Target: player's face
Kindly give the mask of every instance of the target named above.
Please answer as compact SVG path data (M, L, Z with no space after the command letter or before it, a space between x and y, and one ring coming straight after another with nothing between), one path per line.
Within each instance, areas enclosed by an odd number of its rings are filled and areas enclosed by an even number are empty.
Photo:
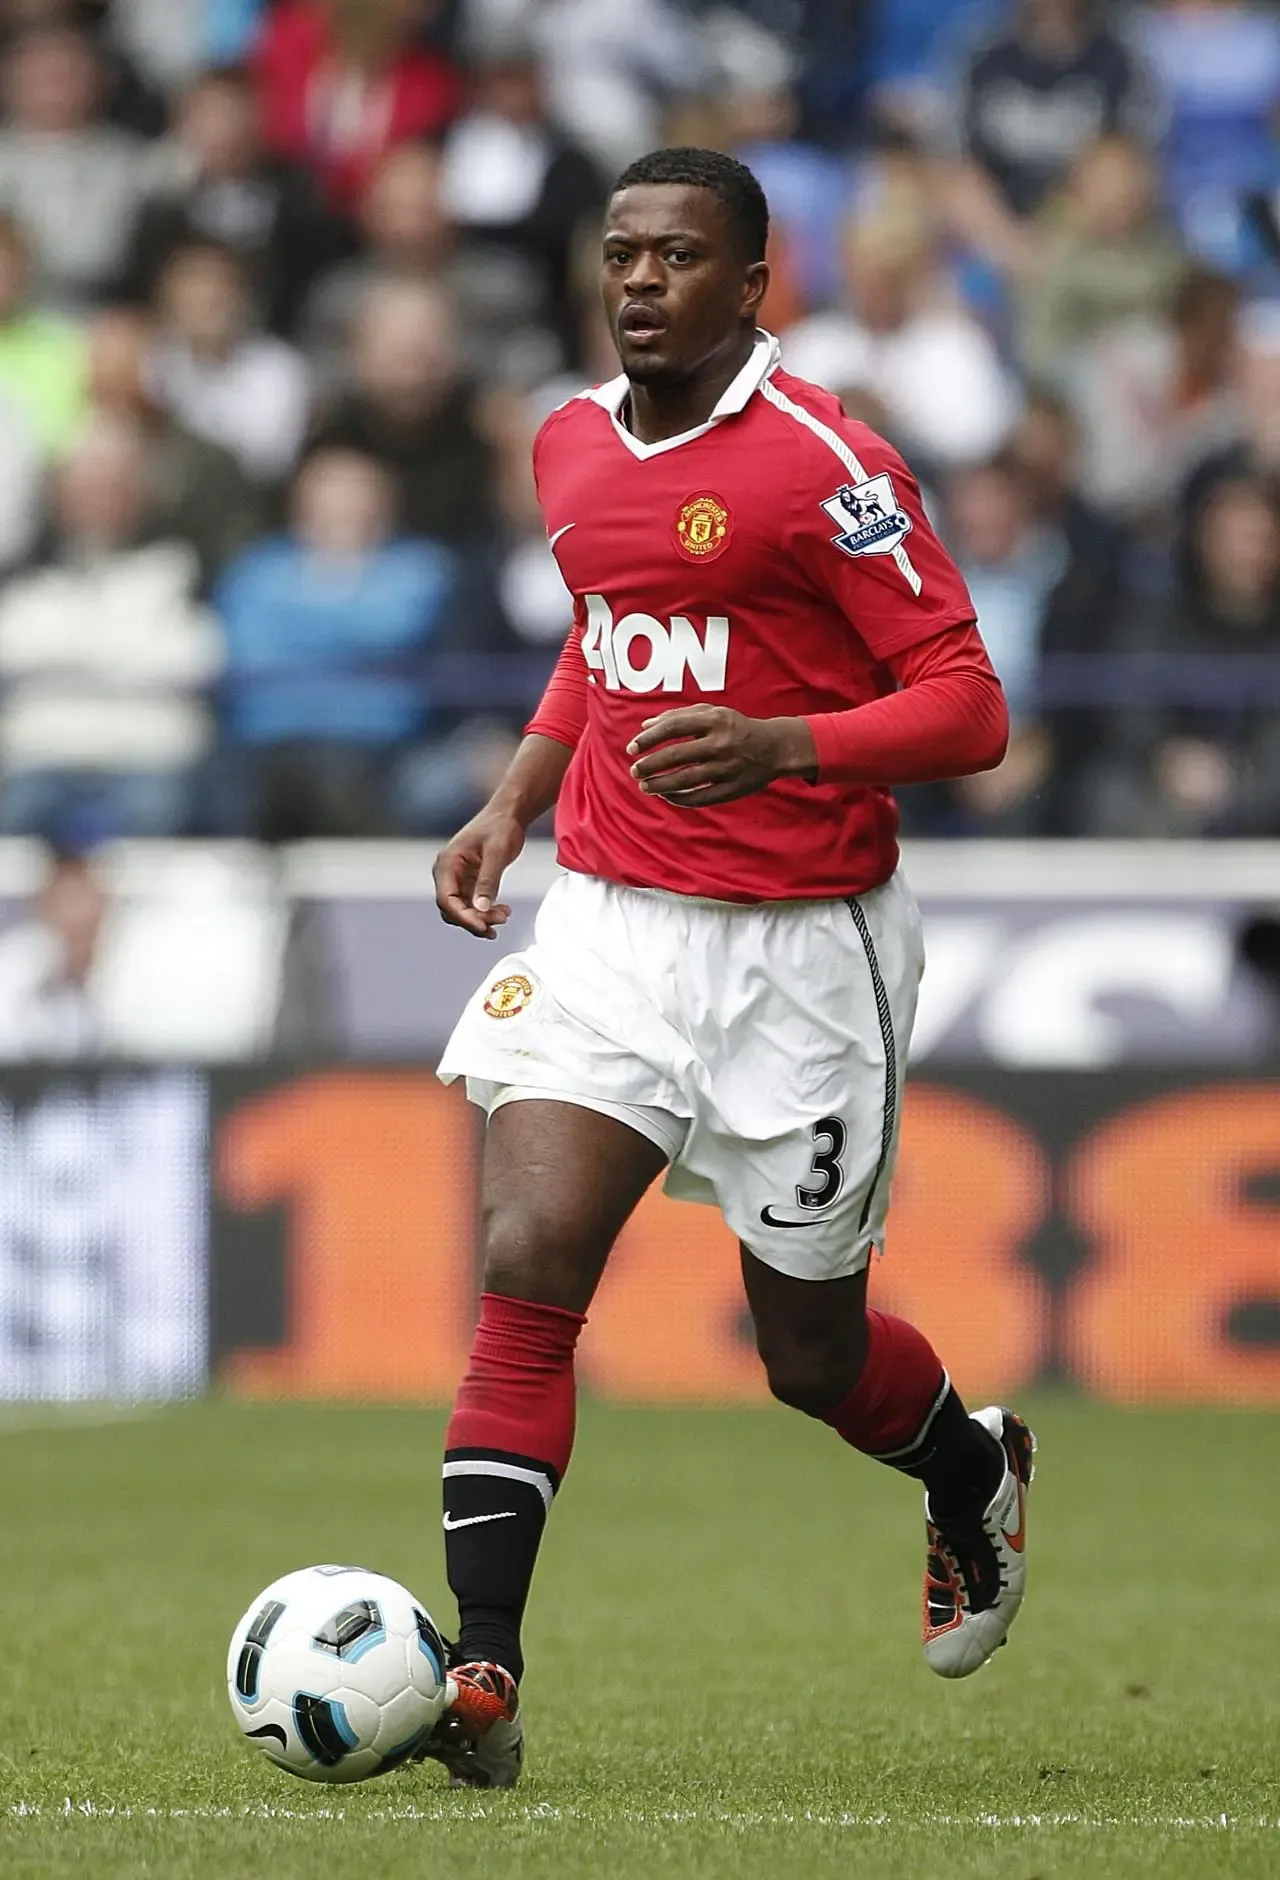
M753 322L769 278L764 263L744 264L715 194L703 188L664 184L634 186L617 192L609 205L603 245L602 289L606 312L624 370L634 382L675 385L692 379L740 343L744 323Z

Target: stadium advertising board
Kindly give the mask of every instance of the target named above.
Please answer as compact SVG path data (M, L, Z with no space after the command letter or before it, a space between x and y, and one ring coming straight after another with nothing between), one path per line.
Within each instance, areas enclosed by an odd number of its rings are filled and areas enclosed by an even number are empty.
M300 1070L5 1075L0 1086L0 1399L150 1398L187 1395L207 1382L249 1397L353 1397L445 1401L463 1364L475 1306L477 1133L472 1111L425 1068L327 1066ZM915 1320L944 1347L962 1390L1005 1394L1040 1379L1059 1379L1116 1403L1280 1404L1280 1081L1170 1069L1105 1073L929 1073L911 1083L887 1257L873 1280L878 1302ZM746 1330L733 1244L713 1213L651 1194L625 1233L582 1342L583 1381L601 1397L642 1402L762 1400L764 1388Z

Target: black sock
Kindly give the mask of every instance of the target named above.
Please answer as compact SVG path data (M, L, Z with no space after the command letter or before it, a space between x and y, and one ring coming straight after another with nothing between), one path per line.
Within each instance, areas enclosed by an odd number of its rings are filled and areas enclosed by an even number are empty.
M446 1452L444 1471L444 1523L448 1580L458 1605L460 1622L457 1661L488 1660L499 1664L519 1682L524 1668L520 1630L547 1513L558 1483L551 1465L504 1452L457 1448Z
M958 1393L951 1385L940 1398L921 1435L910 1448L876 1458L925 1484L932 1511L970 1512L978 1504L984 1509L998 1491L1007 1463L1003 1447L985 1428L970 1417Z

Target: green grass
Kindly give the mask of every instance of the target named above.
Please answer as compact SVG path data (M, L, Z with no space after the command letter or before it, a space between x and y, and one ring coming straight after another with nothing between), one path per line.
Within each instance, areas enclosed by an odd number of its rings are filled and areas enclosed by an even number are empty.
M573 1473L550 1527L529 1626L529 1776L514 1797L452 1794L434 1766L343 1791L290 1781L242 1744L221 1689L226 1639L242 1608L277 1573L312 1560L354 1558L406 1579L448 1623L437 1522L439 1417L414 1411L199 1406L117 1423L0 1421L0 1575L5 1617L0 1675L0 1873L8 1880L69 1875L352 1880L730 1876L906 1880L1273 1876L1280 1870L1275 1492L1278 1422L1259 1415L1127 1415L1050 1400L1035 1406L1043 1469L1031 1502L1032 1593L1007 1653L971 1683L949 1687L925 1671L917 1644L921 1527L914 1488L848 1454L829 1434L782 1412L672 1413L587 1409Z

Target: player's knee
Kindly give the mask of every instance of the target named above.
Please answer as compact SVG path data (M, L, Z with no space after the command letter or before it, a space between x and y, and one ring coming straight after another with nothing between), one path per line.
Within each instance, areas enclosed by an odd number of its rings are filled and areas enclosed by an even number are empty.
M542 1304L577 1310L580 1304L584 1251L573 1222L553 1207L549 1209L526 1198L512 1198L486 1209L484 1224L484 1286L487 1291Z
M824 1418L848 1395L858 1381L865 1355L865 1341L858 1328L836 1328L803 1334L762 1332L758 1341L771 1393L777 1400L811 1417Z

